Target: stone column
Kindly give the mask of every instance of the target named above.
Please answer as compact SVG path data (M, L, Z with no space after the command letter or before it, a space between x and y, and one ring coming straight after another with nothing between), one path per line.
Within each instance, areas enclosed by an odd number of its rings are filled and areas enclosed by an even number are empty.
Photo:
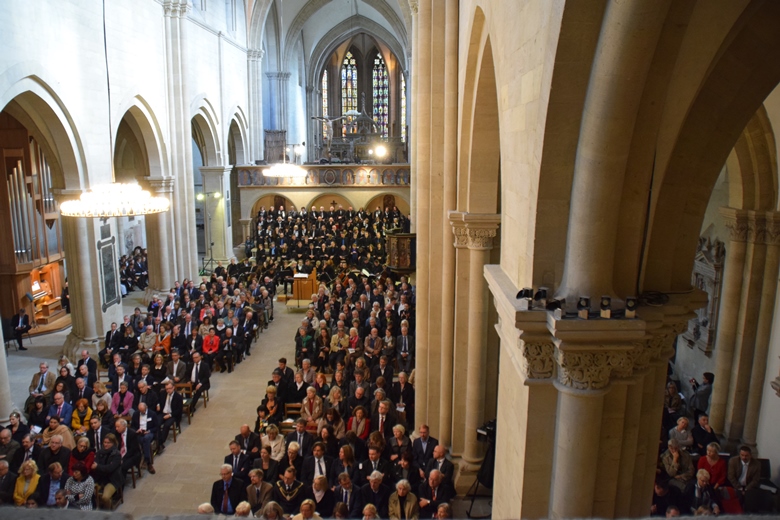
M409 153L409 161L411 170L410 174L410 214L411 218L410 229L413 234L417 232L417 175L416 168L417 146L412 139L416 139L417 90L418 80L409 73L406 77L408 116L407 120L409 127L407 138ZM416 73L418 69L419 57L419 31L418 0L410 0L410 8L412 12L412 48L411 69ZM416 114L413 119L410 114Z
M10 385L5 348L0 348L0 424L5 424L9 422L10 414L14 411L19 411L13 402ZM0 327L0 343L5 344L5 340Z
M648 50L655 48L671 1L638 0L608 3L591 71L590 82L583 110L579 143L576 156L563 279L555 297L566 299L567 307L575 306L578 296L587 295L597 310L600 295L609 294L616 301L612 279L618 223L615 213L620 203L633 132L645 81L653 56Z
M726 255L720 304L717 335L715 348L716 356L715 378L710 407L710 423L715 431L723 432L726 420L726 409L729 391L741 300L745 261L749 231L747 211L730 208L721 208L720 212L730 233L729 241L726 247Z
M242 229L243 237L245 238L248 236L254 238L257 232L256 229L251 229L252 219L250 218L244 218L239 221L241 225Z
M775 306L775 302L778 277L778 268L780 264L780 212L766 212L766 230L765 235L766 253L761 289L761 295L753 359L747 403L745 410L745 422L741 442L755 448L761 403L764 389L765 373Z
M262 101L263 97L262 92L262 59L264 55L264 49L249 49L247 52L248 72L249 118L249 137L250 151L249 156L251 160L263 160L264 140L263 124Z
M430 270L428 265L431 239L428 205L416 206L413 218L417 236L416 298L418 302L415 334L418 339L416 357L415 414L418 423L430 423L432 418L428 409L429 393L429 365L428 358L429 346L422 343L428 339L430 302L429 298ZM417 39L414 44L415 50L421 46L425 51L418 52L415 86L417 111L414 115L422 121L430 121L430 109L431 57L427 50L430 46L431 38L431 9L432 0L419 0ZM413 166L412 176L416 178L416 200L427 201L430 194L430 124L419 124L417 128L415 162ZM438 436L438 431L431 432ZM438 397L436 393L432 395Z
M269 99L272 100L272 104L270 125L272 130L285 130L288 128L287 111L287 99L288 95L287 91L288 83L291 73L282 71L275 72L266 72L271 87Z
M742 437L752 368L754 361L754 354L764 279L766 250L766 223L763 213L748 211L749 233L745 261L745 268L739 308L737 333L734 349L733 365L731 369L731 380L725 415L726 420L723 435L730 440L729 444L736 446Z
M631 376L639 344L645 335L645 323L641 320L575 320L557 319L548 314L548 328L554 338L558 375L555 385L559 392L550 507L550 516L555 519L591 517L598 513L595 501L615 496L617 491L617 475L611 478L600 474L597 468L616 465L615 474L620 463L614 464L599 450L615 435L609 430L604 430L604 416L605 396L610 390L610 380L614 377L626 377ZM616 398L608 400L615 406L625 406L625 389L618 391L612 390ZM623 432L623 410L619 410L620 421L619 432ZM606 506L614 510L614 498ZM600 479L598 496L595 474ZM609 457L619 456L621 449L617 447L618 452Z
M445 218L442 223L441 310L441 362L439 442L446 446L450 446L452 441L453 391L453 379L455 292L455 249L450 237L451 219ZM457 206L457 114L458 92L457 85L458 63L458 2L446 3L444 79L444 125L443 184L443 207L445 215Z
M455 256L452 282L454 295L450 305L453 309L452 365L453 365L451 401L453 405L460 402L459 409L462 410L462 404L466 401L468 366L468 332L470 317L470 305L458 303L469 301L469 268L470 252L468 248L468 241L463 212L450 211L448 215L454 237L453 243ZM458 458L462 456L465 446L465 415L461 413L453 413L451 419L451 426L450 445L452 458Z
M470 255L469 276L469 312L467 394L465 406L465 447L463 459L466 464L477 466L483 459L482 446L478 443L476 429L483 424L485 409L487 320L488 290L483 273L485 265L489 263L490 254L500 221L500 215L487 215L465 214L464 218Z
M172 211L145 216L148 256L149 285L146 290L146 302L150 301L152 296L161 293L167 293L173 286L175 279L177 249L172 247L174 233L173 227ZM169 178L148 179L148 183L154 195L161 196L171 199L174 188L174 178Z
M170 138L169 143L170 167L171 175L176 181L172 201L174 232L177 239L178 252L174 279L194 278L198 274L197 243L194 208L195 204L192 155L192 134L187 80L188 76L187 65L188 48L187 43L187 13L190 7L187 0L165 0L163 4L165 33L167 104L168 109Z
M215 260L225 263L233 256L232 231L232 225L228 225L228 214L230 210L226 196L227 192L230 188L230 175L232 167L216 166L218 167L201 167L200 170L203 177L203 190L206 197L202 202L205 213L204 220L209 219L210 223L205 224L209 227L206 248L206 254L209 255L209 245L208 240L213 243L212 255ZM220 198L214 198L213 193L220 193Z

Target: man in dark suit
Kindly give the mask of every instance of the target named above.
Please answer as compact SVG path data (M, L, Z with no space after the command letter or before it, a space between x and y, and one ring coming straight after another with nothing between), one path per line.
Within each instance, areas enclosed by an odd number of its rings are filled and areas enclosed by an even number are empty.
M322 475L330 481L331 473L331 467L333 463L333 458L325 456L325 445L320 442L316 442L313 446L312 451L312 455L304 458L301 473L301 480L307 487L311 485L315 477Z
M171 351L171 361L167 362L166 373L166 377L170 380L177 384L186 381L187 371L187 366L185 362L181 360L179 351L175 349Z
M23 334L27 333L31 328L28 316L24 308L20 308L17 314L12 317L11 324L13 328L15 338L18 344L19 350L28 350L23 345Z
M390 408L390 401L386 400L379 403L376 413L372 414L371 421L371 427L372 431L380 431L385 438L392 436L392 428L399 423L398 417Z
M150 474L155 474L155 470L151 461L151 443L155 440L159 430L159 422L157 414L152 410L148 409L146 403L141 402L138 406L137 411L132 417L130 428L135 432L142 449L147 468Z
M362 462L358 463L358 467L355 471L355 480L356 484L363 485L367 484L371 475L374 471L378 471L384 475L385 483L389 484L392 480L392 470L391 463L385 459L381 458L381 451L377 448L372 446L368 448L368 459Z
M438 440L429 436L429 428L426 424L422 424L419 428L420 437L414 440L412 444L412 451L414 458L414 462L416 466L423 470L427 467L428 461L432 459L434 449L438 444Z
M314 437L306 431L307 424L305 419L299 418L296 422L296 427L295 431L289 433L286 438L286 443L288 446L290 442L297 442L300 446L299 454L304 458L310 454L314 443Z
M175 391L175 385L170 381L165 384L165 389L160 398L161 420L161 425L159 430L158 445L158 452L163 451L167 438L172 427L176 427L181 421L183 410L183 399L181 395Z
M273 371L272 375L272 379L268 381L266 387L271 386L276 387L277 391L277 397L280 401L284 403L289 402L290 393L289 389L289 385L285 382L282 375L282 371L277 368Z
M284 514L292 516L298 511L305 496L305 488L304 484L296 479L296 471L294 467L289 467L284 471L283 478L275 483L272 495L273 500L281 506Z
M197 403L203 393L210 388L210 377L211 373L208 364L202 360L202 356L197 352L192 355L193 362L192 365L189 369L188 378L193 386L193 393L191 407L191 411L194 415L196 409Z
M235 441L239 443L242 452L246 454L251 460L258 458L261 445L260 442L260 436L252 431L247 424L241 426L239 434L235 436Z
M103 359L110 358L120 345L121 344L122 336L119 330L116 322L113 322L110 327L109 331L107 331L104 340L104 347L98 354L98 358Z
M10 465L10 461L4 461L4 460L0 462L0 505L14 505L13 498L15 483L17 476L17 474L9 470Z
M71 453L70 449L62 446L62 435L54 435L51 439L48 447L41 449L38 461L38 471L42 476L44 473L52 463L57 462L63 467L68 467Z
M371 380L375 382L378 377L382 377L388 382L392 382L394 375L393 368L389 364L388 357L383 355L379 359L378 365L375 365L371 371Z
M343 502L347 505L349 512L349 518L361 518L363 505L360 490L351 480L350 476L346 473L341 473L338 479L339 485L335 487L334 492L336 502Z
M294 379L294 372L291 368L287 366L287 358L283 357L278 360L278 368L282 374L282 380L286 382L288 386L293 383Z
M352 431L348 431L343 439L339 443L339 447L349 445L352 450L356 461L367 459L367 449L365 441L361 439Z
M440 504L449 502L455 495L454 489L451 485L443 483L441 473L437 470L433 470L428 478L420 486L418 495L420 508L420 518L431 518L435 515Z
M76 391L71 397L71 404L74 409L78 401L83 398L87 400L91 408L92 404L92 396L94 393L93 389L87 384L87 378L76 378Z
M415 337L408 334L408 327L402 325L401 330L401 335L397 336L396 341L396 356L398 361L399 371L411 372L415 355Z
M60 463L54 462L46 469L46 473L42 475L39 481L37 490L34 496L39 507L51 507L55 506L54 494L59 490L65 488L68 478Z
M245 483L233 475L231 465L223 464L220 469L221 480L214 482L210 501L215 513L233 516L236 507L239 503L247 499Z
M453 484L454 468L453 463L446 458L446 449L443 445L438 445L434 448L432 458L430 459L425 467L425 472L426 476L429 476L433 470L438 470L441 474L443 484Z
M389 397L394 404L397 412L404 412L406 424L412 427L415 423L414 411L415 395L414 387L408 382L406 372L399 372L397 382L393 383L389 395Z
M122 461L121 469L123 475L131 468L140 464L142 455L138 438L135 432L129 428L126 420L122 419L117 419L115 423L115 434L118 440L118 444L117 448L120 453Z
M90 428L87 433L87 437L90 442L90 447L97 451L101 449L103 439L107 434L112 433L111 429L103 426L100 417L93 416L90 420Z
M82 365L86 364L88 368L88 372L96 377L97 377L97 362L91 358L90 353L86 348L81 351L81 358L78 362L77 367L77 372Z
M252 462L246 454L242 453L240 445L237 441L234 440L229 443L230 452L232 452L224 458L224 464L230 465L234 476L245 482L249 482L249 472L252 466Z
M133 410L139 410L138 406L142 403L146 404L149 411L155 413L159 413L159 397L157 393L151 389L151 386L147 384L147 382L143 380L139 380L137 383L137 390L134 397Z
M383 483L384 477L379 471L375 471L370 474L368 483L362 486L360 490L361 500L363 504L372 504L376 507L379 518L388 518L388 501L392 492L390 487Z
M15 473L18 474L22 464L28 460L38 461L40 457L41 447L34 442L33 435L27 434L22 439L20 448L16 450L12 461L10 461L10 470Z

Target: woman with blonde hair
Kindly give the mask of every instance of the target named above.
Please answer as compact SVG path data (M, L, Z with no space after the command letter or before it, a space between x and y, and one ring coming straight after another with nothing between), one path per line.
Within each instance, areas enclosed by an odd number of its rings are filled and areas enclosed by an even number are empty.
M13 497L14 503L18 506L24 505L27 501L37 490L40 477L37 465L34 460L28 460L21 465L20 472L15 484Z
M261 439L261 445L271 447L271 458L278 462L279 462L285 457L285 442L283 437L279 432L277 425L271 424L266 429L266 434Z
M109 409L112 403L112 397L110 393L107 389L104 383L97 381L93 384L93 390L94 392L91 399L92 403L91 409L97 410L98 401L104 401Z

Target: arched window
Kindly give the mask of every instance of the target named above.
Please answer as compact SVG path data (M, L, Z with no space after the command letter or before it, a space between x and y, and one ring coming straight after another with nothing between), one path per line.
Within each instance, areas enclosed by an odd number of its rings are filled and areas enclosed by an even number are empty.
M388 138L388 114L389 84L388 79L387 68L381 55L378 52L374 60L372 81L373 91L373 118L376 123L383 138Z
M405 77L404 77L403 73L400 74L401 78L401 134L402 142L406 142L406 91Z
M322 101L322 116L328 119L328 72L326 68L322 75L321 89ZM327 126L324 120L322 124L323 137L327 136Z
M357 90L358 84L356 60L351 52L347 52L343 61L341 72L342 104L342 116L351 110L357 110L358 104L358 95ZM342 134L346 135L347 125L342 125Z

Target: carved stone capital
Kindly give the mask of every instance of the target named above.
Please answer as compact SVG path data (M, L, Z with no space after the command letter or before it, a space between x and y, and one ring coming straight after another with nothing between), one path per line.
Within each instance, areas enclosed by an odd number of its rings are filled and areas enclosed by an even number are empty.
M730 240L738 242L744 242L748 241L751 234L751 228L748 217L748 212L744 210L739 210L732 208L725 207L720 209L720 213L724 221L725 226L729 231L729 236Z
M409 0L409 5L412 12L415 16L418 12L419 6L418 0Z
M521 341L520 351L523 357L523 368L528 379L549 379L553 377L555 368L555 347L551 339L548 341Z
M284 82L288 80L291 76L290 72L277 71L275 72L266 72L266 76L270 79L274 80L278 80Z
M163 4L164 14L165 17L176 18L181 18L186 17L187 13L190 8L189 4L187 0L164 0Z
M172 193L175 182L174 177L168 177L164 178L153 178L147 179L147 182L153 191L158 194L165 194Z
M765 243L768 245L773 245L775 246L780 245L780 212L771 211L766 213L766 226Z
M247 56L249 60L256 61L262 61L265 52L264 49L249 49L247 52Z
M477 228L469 227L467 223L466 231L467 243L469 249L476 250L490 250L493 246L493 238L495 238L497 234L497 229Z
M564 350L558 347L555 354L558 365L558 380L561 385L578 390L598 390L608 387L613 371L617 377L625 377L630 376L633 370L633 361L630 350L610 350L608 346L603 350Z

